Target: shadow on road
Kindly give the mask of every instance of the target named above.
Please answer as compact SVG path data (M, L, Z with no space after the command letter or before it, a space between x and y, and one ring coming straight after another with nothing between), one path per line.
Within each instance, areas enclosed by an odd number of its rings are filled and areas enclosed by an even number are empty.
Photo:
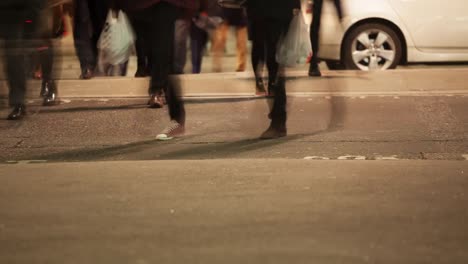
M140 141L128 144L90 149L84 149L67 151L51 154L32 157L33 160L62 161L88 161L126 159L125 156L133 154L137 154L141 155L137 160L170 160L193 159L215 159L228 158L243 153L269 148L307 137L317 135L327 131L317 131L313 133L291 135L280 139L272 140L246 139L229 142L183 143L186 140L194 137L198 137L201 135L194 135L166 142L154 140L150 140ZM167 147L162 153L160 149L170 144L175 146L174 150L167 151Z

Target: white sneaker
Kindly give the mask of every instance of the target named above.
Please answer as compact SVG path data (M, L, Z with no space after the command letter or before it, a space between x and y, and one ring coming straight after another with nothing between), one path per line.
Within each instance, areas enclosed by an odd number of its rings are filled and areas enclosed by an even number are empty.
M183 135L185 131L185 129L184 125L181 124L173 120L172 120L170 124L159 134L156 137L157 140L165 141L166 140L170 140L177 136Z

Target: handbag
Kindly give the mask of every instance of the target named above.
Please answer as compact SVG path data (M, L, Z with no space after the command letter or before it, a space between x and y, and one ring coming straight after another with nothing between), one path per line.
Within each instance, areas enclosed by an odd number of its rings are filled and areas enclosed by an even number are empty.
M218 0L218 4L222 7L227 8L232 8L239 9L245 7L247 0Z

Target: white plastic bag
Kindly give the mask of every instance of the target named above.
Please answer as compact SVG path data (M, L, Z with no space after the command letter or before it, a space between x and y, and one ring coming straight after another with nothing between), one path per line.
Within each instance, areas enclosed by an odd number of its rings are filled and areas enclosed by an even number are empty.
M279 64L288 67L295 67L300 64L305 64L309 55L311 54L312 50L308 28L303 16L301 12L300 14L295 15L290 23L288 31L284 37L279 42L276 55L276 59Z
M108 14L104 28L98 41L99 56L98 61L99 71L107 75L115 75L115 68L121 68L121 65L126 64L132 52L135 39L135 35L127 17L123 11L119 11L117 17L114 16L114 11L110 10ZM123 75L123 73L119 73L116 75Z

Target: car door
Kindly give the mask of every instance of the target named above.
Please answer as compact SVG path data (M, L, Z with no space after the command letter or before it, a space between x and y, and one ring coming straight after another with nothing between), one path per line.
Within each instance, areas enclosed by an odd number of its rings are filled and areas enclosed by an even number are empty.
M410 32L417 49L427 52L456 52L462 50L468 50L468 0L388 0Z

